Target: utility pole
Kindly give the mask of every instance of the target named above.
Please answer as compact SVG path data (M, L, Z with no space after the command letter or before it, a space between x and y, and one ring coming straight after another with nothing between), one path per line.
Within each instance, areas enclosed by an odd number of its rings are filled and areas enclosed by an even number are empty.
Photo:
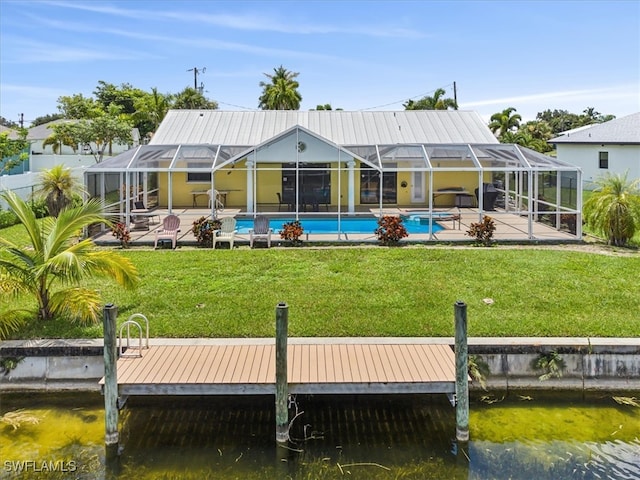
M194 73L194 89L202 94L204 90L204 85L202 82L200 88L198 87L198 83L197 76L198 78L198 73L204 74L206 71L206 67L201 68L203 69L197 69L199 68L195 67L186 71L193 71Z
M456 83L454 80L453 84L454 100L456 107L456 109L458 109L457 94L457 90Z
M19 120L20 128L24 128L24 113L20 113Z

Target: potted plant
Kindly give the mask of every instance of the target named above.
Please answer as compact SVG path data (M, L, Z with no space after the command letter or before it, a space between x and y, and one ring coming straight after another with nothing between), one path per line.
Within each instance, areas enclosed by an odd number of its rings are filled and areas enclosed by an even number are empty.
M403 220L400 216L386 215L379 218L377 222L378 226L374 232L379 241L382 245L397 245L402 238L408 237L409 234L403 224Z
M198 245L204 247L211 247L212 245L213 232L221 227L221 220L208 218L204 216L193 222L192 232L196 239Z
M131 239L129 231L126 226L123 222L117 222L112 225L111 231L113 236L120 240L122 248L128 248L129 243Z
M300 238L304 231L300 221L297 220L293 221L284 223L282 228L279 232L280 238L289 242L294 246L298 246L302 244L302 240Z

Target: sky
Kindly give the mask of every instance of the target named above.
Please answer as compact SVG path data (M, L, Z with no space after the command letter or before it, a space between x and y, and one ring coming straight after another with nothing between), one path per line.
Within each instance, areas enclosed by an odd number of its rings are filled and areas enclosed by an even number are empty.
M403 110L406 100L417 100L441 87L449 98L457 98L460 109L477 111L487 122L492 114L513 106L524 121L533 120L540 111L560 109L579 114L587 108L619 117L640 111L640 0L434 1L229 1L80 1L0 0L0 115L15 122L24 117L25 127L36 117L57 113L58 97L79 94L90 97L100 80L117 85L125 83L149 92L154 86L162 93L176 93L194 84L194 69L206 96L224 110L257 110L262 81L280 65L298 74L303 111L325 103L348 111Z

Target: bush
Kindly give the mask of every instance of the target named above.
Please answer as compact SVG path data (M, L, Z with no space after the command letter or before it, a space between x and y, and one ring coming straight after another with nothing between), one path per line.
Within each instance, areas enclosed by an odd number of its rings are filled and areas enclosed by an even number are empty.
M28 203L36 218L43 218L49 215L47 205L45 199L34 199L28 202Z
M405 228L401 217L388 215L389 216L383 216L378 219L378 227L374 232L379 241L382 245L397 245L402 238L408 237L408 233Z
M293 221L285 223L284 222L282 230L279 231L280 237L281 239L289 241L292 244L297 246L302 244L302 240L299 239L303 234L304 230L301 224L298 220Z
M474 223L470 224L470 229L466 232L468 236L475 238L476 242L481 245L486 246L490 246L492 243L493 235L496 229L495 222L492 217L484 215L482 222Z
M113 236L120 240L121 244L123 248L127 248L130 241L131 240L130 233L126 226L123 222L118 222L113 225L111 230Z
M213 232L221 228L221 221L217 219L211 219L204 216L193 222L192 232L196 239L198 245L204 247L212 247L213 241Z
M0 209L0 228L6 228L16 224L18 221L17 217L12 211Z

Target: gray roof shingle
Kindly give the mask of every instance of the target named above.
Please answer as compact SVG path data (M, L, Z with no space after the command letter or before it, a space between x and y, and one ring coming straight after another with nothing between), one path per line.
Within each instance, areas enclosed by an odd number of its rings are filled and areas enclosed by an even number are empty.
M564 144L572 143L581 144L640 144L640 112L599 124L596 124L587 128L576 129L558 137L549 140L549 143Z

